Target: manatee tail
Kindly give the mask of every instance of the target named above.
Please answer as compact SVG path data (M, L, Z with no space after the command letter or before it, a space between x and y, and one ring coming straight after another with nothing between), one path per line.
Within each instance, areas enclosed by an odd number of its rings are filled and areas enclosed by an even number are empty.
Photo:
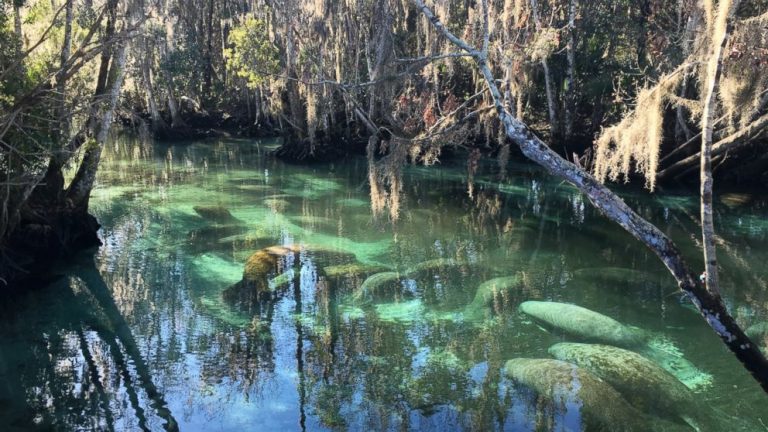
M701 391L711 386L713 381L712 375L698 368L685 357L683 353L672 340L664 336L656 336L648 339L647 345L640 352L641 354L653 361L670 373L690 389L696 391Z

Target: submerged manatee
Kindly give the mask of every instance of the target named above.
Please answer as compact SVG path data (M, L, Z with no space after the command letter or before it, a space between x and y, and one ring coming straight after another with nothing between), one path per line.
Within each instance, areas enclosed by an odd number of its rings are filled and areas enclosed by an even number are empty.
M391 284L399 283L401 279L400 273L392 271L387 271L374 274L368 277L355 291L353 295L353 302L357 304L364 303L369 300L371 295L383 287Z
M278 275L281 269L279 265L282 257L299 252L298 247L272 246L255 251L246 261L241 281L224 290L222 294L224 300L230 303L240 304L248 306L253 305L270 297L277 285L269 283L271 278ZM287 273L291 269L285 269Z
M521 304L519 308L522 312L549 326L571 335L587 340L625 347L634 347L642 345L645 341L645 336L641 330L628 327L609 317L582 307L570 304L539 301L526 301Z
M522 280L518 274L513 276L499 277L488 280L479 285L472 303L466 306L462 313L465 320L470 321L482 321L486 313L496 300L501 298L508 289L519 287Z
M229 210L222 206L194 206L193 209L196 213L204 219L214 222L219 223L230 223L237 222L237 219L231 214Z
M621 393L634 406L648 413L658 413L670 418L682 420L698 430L700 422L694 419L698 411L695 396L688 388L672 375L652 361L634 352L608 345L573 343L558 343L549 348L549 353L559 360L567 361L588 370L608 383Z
M381 265L366 264L355 262L353 263L332 265L324 267L325 274L330 278L355 277L366 276L381 272L388 271L388 267Z
M634 408L611 386L588 371L573 364L558 360L517 358L506 362L504 371L509 378L537 393L537 411L549 413L552 422L546 430L554 430L555 422L566 422L565 427L571 430L618 432L645 431L657 430L650 425L646 416ZM580 424L568 424L569 419Z

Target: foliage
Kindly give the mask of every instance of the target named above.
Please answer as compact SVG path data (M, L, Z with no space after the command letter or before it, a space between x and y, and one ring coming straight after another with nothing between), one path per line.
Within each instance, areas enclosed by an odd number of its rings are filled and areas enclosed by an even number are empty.
M278 73L279 69L279 53L277 48L268 38L266 25L264 21L251 17L247 17L244 22L232 28L228 40L230 47L224 50L227 66L238 76L246 79L247 85L251 88L255 88L262 84L271 75Z

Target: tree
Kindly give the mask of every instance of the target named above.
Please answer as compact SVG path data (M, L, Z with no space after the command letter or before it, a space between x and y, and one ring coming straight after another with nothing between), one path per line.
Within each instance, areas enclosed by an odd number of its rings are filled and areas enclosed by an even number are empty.
M614 193L585 170L562 158L537 137L525 124L513 116L504 105L502 96L488 62L488 50L490 34L486 29L482 36L482 48L473 47L450 31L422 0L412 0L417 8L444 37L454 45L470 55L481 73L493 98L493 102L506 136L519 147L525 156L545 168L548 172L569 182L587 196L590 200L606 217L622 226L625 230L652 250L665 265L676 280L680 289L690 297L699 312L724 343L735 355L768 393L768 362L756 345L744 333L727 310L718 293L708 290L690 269L675 244L657 228L637 214ZM487 30L488 10L488 0L482 0L483 14Z
M0 178L3 183L2 193L3 205L0 209L0 276L6 283L30 270L19 267L16 261L31 262L33 266L68 251L99 244L96 236L97 222L88 213L88 200L98 164L101 146L106 142L113 120L124 77L127 45L143 22L138 9L126 15L119 12L117 1L109 0L102 8L84 4L76 13L73 2L65 1L60 6L52 5L47 16L45 12L27 18L43 28L38 39L25 50L18 49L4 59L0 71L4 90L3 110L0 116L0 143L4 144L0 157ZM72 161L84 145L86 150L75 178L68 187L64 183L63 169ZM95 87L83 86L82 71L87 71L98 56L100 61ZM60 45L49 51L37 48L57 45L50 40L60 30L63 34ZM72 134L71 125L82 125ZM88 97L85 91L93 91L93 96ZM10 85L17 78L16 85Z

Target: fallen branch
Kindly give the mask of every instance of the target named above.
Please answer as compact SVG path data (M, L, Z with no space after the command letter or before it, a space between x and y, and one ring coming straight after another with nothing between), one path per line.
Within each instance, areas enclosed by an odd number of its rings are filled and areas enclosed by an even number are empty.
M747 145L761 134L768 126L768 114L765 114L738 131L720 140L712 146L712 157L740 148ZM698 163L700 158L700 153L698 152L671 165L658 173L656 178L663 179L672 176L679 172L690 168Z

